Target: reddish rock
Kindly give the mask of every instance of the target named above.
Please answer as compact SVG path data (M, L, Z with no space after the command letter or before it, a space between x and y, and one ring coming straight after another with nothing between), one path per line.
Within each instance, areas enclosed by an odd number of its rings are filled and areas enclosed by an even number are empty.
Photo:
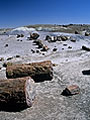
M63 89L62 95L67 96L75 95L80 93L80 89L79 86L75 85L70 85L72 86L68 86L64 91Z

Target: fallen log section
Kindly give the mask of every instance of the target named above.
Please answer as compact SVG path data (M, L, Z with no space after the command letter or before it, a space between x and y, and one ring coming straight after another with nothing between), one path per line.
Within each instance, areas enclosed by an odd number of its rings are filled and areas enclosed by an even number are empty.
M6 110L10 111L8 110L13 111L20 110L27 107L31 107L34 99L35 97L35 85L33 79L32 79L29 77L25 77L23 78L11 79L7 80L9 79L5 80L0 80L0 110Z
M46 80L51 80L53 77L53 70L51 61L45 61L43 62L39 62L27 64L23 64L13 65L7 66L6 70L6 74L7 78L16 78L21 77L28 76L32 77L35 81L36 82L38 82Z

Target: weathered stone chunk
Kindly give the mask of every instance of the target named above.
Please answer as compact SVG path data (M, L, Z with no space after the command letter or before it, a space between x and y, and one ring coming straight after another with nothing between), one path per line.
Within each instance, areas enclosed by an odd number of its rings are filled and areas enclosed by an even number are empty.
M65 90L63 90L62 95L67 96L75 95L80 93L80 89L79 86L75 85L70 85L72 86L67 86L69 87L65 88Z
M76 39L72 38L74 39L71 39L71 42L76 42Z
M54 52L57 51L57 48L54 48L53 50Z
M90 36L90 33L89 32L85 32L85 36Z
M37 33L31 33L30 35L30 39L36 40L39 36L39 34Z
M20 38L21 37L18 33L17 36L17 38Z
M61 36L61 40L64 41L68 40L68 37L66 36Z
M83 50L90 51L90 48L84 45L82 47Z
M79 31L78 32L76 29L75 34L80 34Z

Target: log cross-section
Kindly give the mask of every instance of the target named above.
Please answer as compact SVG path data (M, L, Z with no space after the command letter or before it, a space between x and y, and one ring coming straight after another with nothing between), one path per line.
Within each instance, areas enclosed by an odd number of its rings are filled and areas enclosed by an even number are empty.
M23 78L11 79L7 80L9 79L4 80L0 80L0 110L4 110L5 109L9 111L10 110L14 110L18 109L19 110L25 108L23 107L28 107L32 106L33 101L35 97L35 85L33 79L29 77L25 77Z

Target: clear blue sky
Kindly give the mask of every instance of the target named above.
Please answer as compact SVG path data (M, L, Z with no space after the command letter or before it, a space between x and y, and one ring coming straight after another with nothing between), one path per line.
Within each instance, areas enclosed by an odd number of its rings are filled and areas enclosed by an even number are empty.
M0 0L0 27L14 27L26 25L31 24L61 24L78 23L84 23L89 24L90 22L90 0Z

